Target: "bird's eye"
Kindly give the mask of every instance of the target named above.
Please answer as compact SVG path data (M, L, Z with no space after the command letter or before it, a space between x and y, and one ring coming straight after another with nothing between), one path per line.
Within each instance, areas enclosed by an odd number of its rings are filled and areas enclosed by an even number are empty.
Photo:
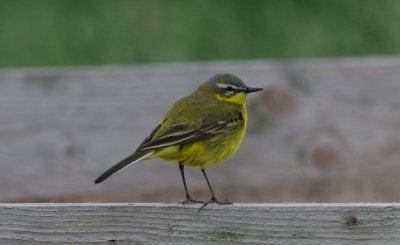
M229 91L233 91L233 87L231 86L227 86L226 90Z

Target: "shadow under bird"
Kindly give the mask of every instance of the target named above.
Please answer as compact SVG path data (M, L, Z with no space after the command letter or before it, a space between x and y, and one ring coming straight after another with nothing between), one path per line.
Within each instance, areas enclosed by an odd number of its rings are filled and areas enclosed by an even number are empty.
M186 196L186 200L180 202L181 204L204 203L203 207L211 203L220 204L231 204L228 200L221 201L217 199L206 174L205 168L226 160L237 152L244 136L247 124L246 97L250 93L259 91L263 88L250 88L239 78L230 74L217 74L204 83L189 95L177 101L162 119L158 125L140 145L135 152L107 170L95 180L96 184L102 182L113 174L129 165L145 160L156 158L177 162L182 178ZM187 188L184 172L184 166L200 168L206 180L211 193L211 199L207 202L198 201L191 198Z

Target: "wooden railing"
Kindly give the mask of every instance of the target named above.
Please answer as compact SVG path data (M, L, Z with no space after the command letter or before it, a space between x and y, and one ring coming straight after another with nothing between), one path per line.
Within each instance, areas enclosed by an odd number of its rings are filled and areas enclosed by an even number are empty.
M185 206L173 204L143 203L84 203L80 204L70 203L50 204L0 204L0 244L155 244L238 244L303 245L387 245L400 245L400 203L357 203L339 204L335 203L327 204L306 203L292 204L236 204L228 206L209 206L199 211L199 205Z
M27 69L0 69L0 201L13 202L55 201L59 202L82 201L176 202L183 197L182 185L177 165L155 159L126 169L101 185L94 185L93 181L103 171L132 152L149 133L172 104L179 98L189 93L212 75L223 72L233 73L252 86L265 88L264 92L249 96L249 126L243 143L237 155L226 162L211 168L208 172L211 181L219 196L237 202L312 202L400 201L400 163L400 58L375 57L354 59L322 59L271 62L265 61L197 63L164 65ZM200 170L187 168L188 185L195 197L205 201L210 197Z

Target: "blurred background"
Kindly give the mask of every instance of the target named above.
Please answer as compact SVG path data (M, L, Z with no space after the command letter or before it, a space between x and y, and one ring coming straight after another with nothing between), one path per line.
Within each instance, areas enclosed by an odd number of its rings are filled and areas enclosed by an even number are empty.
M400 21L400 0L348 0L326 1L309 0L195 1L152 1L58 0L17 1L3 0L0 6L0 202L117 201L176 202L184 198L178 166L155 159L129 168L99 185L93 185L94 179L106 169L131 153L153 128L174 101L190 92L215 73L229 72L239 76L250 85L266 87L265 92L249 97L249 128L241 149L236 156L224 163L208 169L209 177L219 196L235 202L305 202L400 201L400 116L400 33L397 26ZM207 185L198 169L187 169L188 186L195 198L207 200L209 196Z
M310 0L298 1L293 0L241 1L214 1L210 0L196 1L129 0L109 1L104 0L72 1L63 0L59 1L44 0L32 1L25 0L17 1L5 0L0 3L0 65L4 67L35 66L118 64L193 61L226 60L310 57L373 55L388 55L400 53L400 34L398 30L400 2L395 0L349 0L327 1Z

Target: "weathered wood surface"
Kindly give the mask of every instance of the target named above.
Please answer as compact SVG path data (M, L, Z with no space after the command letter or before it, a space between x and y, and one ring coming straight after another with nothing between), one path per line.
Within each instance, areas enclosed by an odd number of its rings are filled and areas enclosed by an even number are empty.
M189 206L183 206L171 204L125 204L121 203L111 204L0 204L0 244L25 244L30 245L39 244L223 244L320 245L384 245L400 245L400 205L396 203L364 204L238 204L231 206L210 206L198 212L199 205Z
M266 87L265 92L249 97L249 128L239 153L227 163L210 168L209 175L218 193L237 201L400 201L400 104L400 58L370 58L284 62L267 62L263 61L228 63L203 63L143 66L0 70L0 201L63 200L175 201L182 198L181 181L177 166L170 163L154 160L129 168L100 185L93 185L93 181L101 172L132 152L177 98L187 94L215 73L228 72L238 75L251 85ZM208 198L207 188L199 169L187 169L189 189L202 198Z

